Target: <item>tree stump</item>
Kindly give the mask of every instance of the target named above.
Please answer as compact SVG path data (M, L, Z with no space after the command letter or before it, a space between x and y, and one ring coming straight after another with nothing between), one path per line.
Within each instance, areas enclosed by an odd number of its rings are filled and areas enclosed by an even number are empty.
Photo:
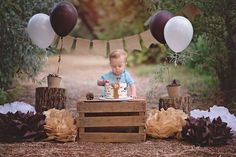
M191 110L191 102L192 104L191 96L189 95L182 95L184 96L175 97L173 98L168 96L164 96L159 99L159 110L161 110L161 108L164 108L165 110L170 107L172 107L176 109L180 109L184 111L185 113L189 114Z
M35 104L35 108L37 112L42 112L52 108L60 109L64 109L65 107L66 100L66 96L65 91L67 91L63 88L54 88L42 87L38 87L37 89L36 87L36 91L35 98L36 96Z

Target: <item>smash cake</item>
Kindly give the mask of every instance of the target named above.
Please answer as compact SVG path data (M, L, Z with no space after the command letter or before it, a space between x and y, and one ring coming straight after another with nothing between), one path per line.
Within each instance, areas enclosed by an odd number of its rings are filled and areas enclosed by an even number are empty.
M106 83L105 86L105 98L110 99L123 99L128 98L127 83L117 82L115 83L111 83L113 84Z

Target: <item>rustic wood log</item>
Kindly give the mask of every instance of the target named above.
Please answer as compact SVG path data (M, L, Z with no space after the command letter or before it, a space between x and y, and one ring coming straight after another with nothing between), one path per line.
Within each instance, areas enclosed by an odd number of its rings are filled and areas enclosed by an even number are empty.
M185 113L189 114L191 110L191 102L192 104L191 96L189 95L182 95L184 96L175 97L173 98L168 96L164 96L159 99L159 110L161 110L161 108L164 108L165 110L170 107L172 107L176 109L180 109L184 111Z
M37 112L42 112L52 108L61 109L65 108L66 98L66 90L63 88L54 88L42 87L38 87L37 89L36 87L35 102L35 107Z

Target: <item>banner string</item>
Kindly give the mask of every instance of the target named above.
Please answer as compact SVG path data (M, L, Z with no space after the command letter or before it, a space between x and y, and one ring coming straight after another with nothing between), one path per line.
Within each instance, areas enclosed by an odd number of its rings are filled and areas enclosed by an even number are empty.
M106 45L106 57L107 59L109 55L111 50L110 49L110 45L109 40L107 40Z
M93 48L93 40L91 38L89 46L89 50L92 50Z

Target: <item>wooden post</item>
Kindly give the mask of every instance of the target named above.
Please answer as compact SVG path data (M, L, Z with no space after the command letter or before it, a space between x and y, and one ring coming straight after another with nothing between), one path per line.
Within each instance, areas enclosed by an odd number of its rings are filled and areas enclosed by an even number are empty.
M190 95L182 95L184 96L174 97L164 96L159 99L159 109L160 111L162 107L163 108L166 110L167 108L172 107L176 109L180 109L184 111L185 113L189 114L189 113L191 110L191 105L192 101Z
M35 103L35 107L37 112L42 112L52 108L60 109L64 109L65 107L66 100L66 96L65 91L67 91L63 88L54 88L42 87L38 87L37 89L36 87L36 91L35 98L36 96Z

